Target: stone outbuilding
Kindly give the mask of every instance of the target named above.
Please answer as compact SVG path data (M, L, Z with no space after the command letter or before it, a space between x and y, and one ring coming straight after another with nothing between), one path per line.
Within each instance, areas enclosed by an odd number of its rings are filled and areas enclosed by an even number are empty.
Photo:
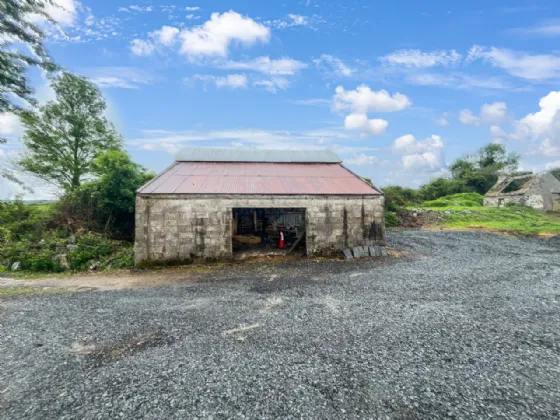
M543 172L545 173L525 175L513 177L500 177L495 186L484 196L484 206L497 207L514 204L529 206L541 211L560 211L560 181L555 178L551 173Z
M342 254L342 250L358 246L385 244L384 205L384 193L344 167L339 157L330 151L235 150L195 148L181 150L171 166L137 191L135 247L135 261L137 265L188 263L199 259L214 260L227 260L233 258L235 253L251 251L280 253L294 250L309 255ZM285 249L278 250L280 236L285 240Z

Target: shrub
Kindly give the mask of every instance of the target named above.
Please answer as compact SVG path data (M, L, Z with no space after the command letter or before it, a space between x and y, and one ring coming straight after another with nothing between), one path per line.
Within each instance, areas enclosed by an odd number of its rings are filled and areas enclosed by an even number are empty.
M76 247L68 253L68 261L70 269L75 270L85 270L89 269L89 264L95 261L99 261L105 258L111 254L113 250L113 245L110 239L100 234L89 233L85 235L78 237Z
M393 226L397 226L399 222L397 214L391 211L387 211L385 214L385 220L386 226L390 226L389 227Z
M418 190L410 188L398 186L388 186L383 189L385 197L385 207L386 211L396 212L398 210L403 207L420 204L422 200L422 198Z

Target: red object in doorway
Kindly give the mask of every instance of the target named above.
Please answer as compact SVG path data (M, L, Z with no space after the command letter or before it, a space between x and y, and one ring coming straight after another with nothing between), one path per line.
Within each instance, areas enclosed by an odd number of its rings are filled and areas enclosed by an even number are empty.
M280 237L278 247L280 249L284 249L285 247L285 243L284 236L282 228L280 230Z

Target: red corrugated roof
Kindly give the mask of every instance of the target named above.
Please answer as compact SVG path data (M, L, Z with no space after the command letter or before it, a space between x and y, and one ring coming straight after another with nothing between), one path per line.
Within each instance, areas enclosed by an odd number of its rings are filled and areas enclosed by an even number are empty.
M379 195L378 191L339 164L335 163L302 164L294 163L251 163L229 162L176 162L173 166L138 191L141 194L237 194L296 195Z

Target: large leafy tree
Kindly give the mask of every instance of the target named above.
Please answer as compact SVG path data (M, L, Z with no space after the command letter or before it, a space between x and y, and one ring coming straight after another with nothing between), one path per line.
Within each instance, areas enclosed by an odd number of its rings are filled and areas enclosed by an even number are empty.
M52 4L52 0L0 0L0 112L12 112L22 109L12 100L16 97L26 102L35 103L32 96L33 90L29 85L26 74L27 68L31 66L38 67L49 71L53 71L56 67L49 57L42 43L44 34L38 27L29 21L29 15L34 14L39 15L52 22L52 20L44 10L47 5ZM32 51L33 55L23 54L24 46Z
M52 78L51 85L56 95L56 100L48 103L35 111L21 111L20 116L25 130L23 140L25 151L23 157L18 163L21 169L57 186L66 191L72 191L79 187L84 180L93 175L91 165L95 158L105 151L121 149L122 141L114 127L105 117L106 104L98 88L83 77L65 73Z
M500 173L514 173L518 169L520 161L520 156L515 153L508 152L506 147L501 144L491 143L481 148L474 154L456 160L450 167L451 173L454 180L463 181L468 190L484 194L496 183Z

